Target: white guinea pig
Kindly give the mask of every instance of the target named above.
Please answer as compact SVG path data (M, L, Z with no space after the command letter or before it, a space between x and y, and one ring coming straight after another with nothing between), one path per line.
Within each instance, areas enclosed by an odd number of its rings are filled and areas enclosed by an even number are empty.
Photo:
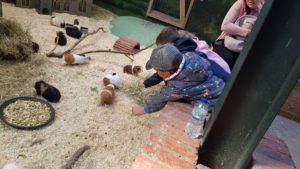
M116 89L120 89L121 85L121 81L119 75L116 73L110 73L112 74L108 74L104 77L103 82L105 86L109 84L113 84Z

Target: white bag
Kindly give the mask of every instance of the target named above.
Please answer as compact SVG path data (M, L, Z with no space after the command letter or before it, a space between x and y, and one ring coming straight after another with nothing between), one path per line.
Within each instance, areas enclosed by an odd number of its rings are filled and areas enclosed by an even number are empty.
M224 38L224 46L230 50L236 52L240 53L242 50L244 46L246 39L246 38L241 37L237 36L227 35ZM255 22L257 17L252 15L244 15L240 17L239 17L235 23L236 24L241 27L246 28L251 30Z

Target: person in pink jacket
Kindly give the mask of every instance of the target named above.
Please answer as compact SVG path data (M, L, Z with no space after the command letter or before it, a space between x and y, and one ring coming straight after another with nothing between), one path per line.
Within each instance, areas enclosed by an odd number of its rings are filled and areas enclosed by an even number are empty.
M195 51L201 52L205 54L209 60L211 60L215 62L219 65L229 74L231 73L231 71L228 64L225 62L223 58L213 51L212 50L206 42L207 41L201 40L199 40L198 37L191 33L187 31L183 30L179 30L178 33L180 38L189 38L193 39L193 40L197 45L197 49L196 47Z
M239 18L244 15L247 15L258 16L264 3L264 0L237 0L232 6L227 13L222 23L221 28L222 33L221 34L217 39L213 46L213 50L221 56L228 64L231 69L232 69L234 65L236 60L240 53L239 52L235 52L230 50L224 46L224 37L227 35L231 35L238 36L243 38L247 38L251 31L251 29L250 29L238 26L240 25L235 24L238 19Z

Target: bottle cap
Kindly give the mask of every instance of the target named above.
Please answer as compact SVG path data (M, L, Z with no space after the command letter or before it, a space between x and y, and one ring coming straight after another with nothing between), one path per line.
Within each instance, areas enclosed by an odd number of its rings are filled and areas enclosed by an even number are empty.
M200 99L200 102L207 104L208 104L208 102L207 98L203 97Z

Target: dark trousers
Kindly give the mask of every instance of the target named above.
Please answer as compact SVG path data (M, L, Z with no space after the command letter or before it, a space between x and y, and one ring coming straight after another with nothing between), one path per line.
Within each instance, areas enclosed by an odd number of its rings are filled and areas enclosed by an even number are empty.
M224 46L224 40L218 40L213 43L213 51L220 55L227 63L232 71L233 68L235 63L235 62L237 59L240 53L234 52L228 49Z

